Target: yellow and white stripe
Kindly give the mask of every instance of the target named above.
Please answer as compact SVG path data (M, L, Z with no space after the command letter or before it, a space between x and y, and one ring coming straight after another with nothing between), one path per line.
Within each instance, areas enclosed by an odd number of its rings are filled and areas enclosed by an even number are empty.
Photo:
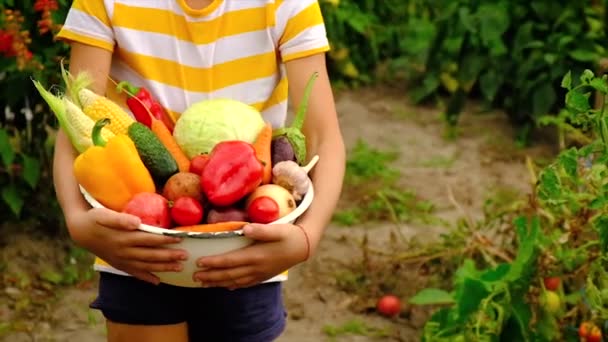
M115 81L127 80L136 85L146 87L175 117L198 101L214 98L230 98L255 106L274 127L284 126L288 103L288 86L284 63L291 60L327 51L329 46L318 0L215 0L206 8L199 10L189 9L184 0L75 0L58 38L91 45L113 52L110 76ZM122 273L97 259L95 270ZM111 81L106 95L117 102L125 99L114 93ZM271 280L286 280L286 274Z

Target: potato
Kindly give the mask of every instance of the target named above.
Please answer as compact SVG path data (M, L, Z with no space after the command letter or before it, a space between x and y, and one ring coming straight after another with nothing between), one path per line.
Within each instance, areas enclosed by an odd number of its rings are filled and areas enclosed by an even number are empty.
M162 195L170 201L175 201L177 198L186 196L194 198L200 202L203 200L203 195L200 182L200 176L189 172L178 172L170 177L164 185Z
M215 223L233 221L242 221L247 222L248 218L247 214L244 210L236 208L212 208L208 213L207 219L207 223Z

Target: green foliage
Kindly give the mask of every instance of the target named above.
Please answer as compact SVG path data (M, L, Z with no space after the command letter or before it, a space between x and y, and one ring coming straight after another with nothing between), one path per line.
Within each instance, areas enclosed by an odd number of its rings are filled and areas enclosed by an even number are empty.
M407 45L406 26L411 17L410 0L397 0L376 1L372 0L357 1L345 0L321 0L320 3L323 13L328 35L332 49L329 54L329 62L332 79L336 81L343 80L350 84L368 83L377 78L379 69L387 61L402 55L410 47Z
M586 68L599 68L598 62L606 55L607 37L604 17L606 12L602 2L568 0L560 2L545 0L526 1L522 0L458 0L446 2L425 0L385 1L321 1L333 50L330 54L332 79L355 83L393 79L407 84L409 97L416 103L445 99L445 120L454 127L467 99L480 99L486 107L504 109L512 120L520 129L519 134L525 143L532 128L541 116L557 114L563 103L558 100L565 94L560 87L561 77L569 70L577 77Z
M9 38L12 44L3 45L0 52L0 128L0 221L13 220L20 221L25 218L33 220L34 225L40 224L52 227L58 227L58 208L53 191L51 168L52 151L56 129L56 121L32 85L31 78L36 78L46 84L56 84L60 82L59 62L68 52L68 45L54 41L53 34L62 26L70 1L62 0L57 2L60 8L46 11L37 7L38 1L16 1L0 0L0 33L2 44ZM42 20L48 14L48 20Z
M390 336L390 330L386 328L380 328L372 326L365 322L357 319L355 319L346 322L340 326L334 326L328 325L323 328L324 333L333 341L336 337L352 335L366 336L378 338L385 338Z
M456 124L458 116L463 107L465 98L479 95L488 106L495 106L505 109L515 124L531 124L540 116L556 111L563 104L557 101L563 95L559 87L562 76L570 69L577 75L584 69L594 66L605 54L606 37L603 22L603 7L593 6L588 2L569 1L559 2L540 0L530 2L521 0L477 1L450 1L447 5L427 1L421 6L432 14L417 25L429 27L424 34L414 35L417 49L412 49L405 58L411 66L409 83L416 85L411 94L415 101L423 101L447 92L449 96L446 111L446 118L450 124Z
M589 103L591 92L599 92L605 104L608 93L608 76L597 77L589 70L584 70L576 83L570 72L560 82L566 91L564 117L567 121L589 129L592 143L562 150L554 161L541 170L529 205L522 209L510 228L514 241L503 241L500 247L509 253L514 248L515 260L498 263L486 259L479 261L467 258L458 268L449 292L442 291L435 302L428 296L429 288L412 297L412 303L428 305L445 304L448 293L455 303L442 308L433 315L424 328L424 341L446 341L462 337L466 340L487 341L539 341L572 340L580 322L591 321L601 327L608 318L608 291L601 292L608 286L608 274L605 270L608 247L608 168L608 118L606 105L594 110ZM552 308L543 281L547 276L558 276L563 284L552 295L557 298L556 307Z
M517 257L512 263L503 263L491 268L478 270L471 259L467 259L457 272L454 281L455 290L452 295L455 305L442 309L435 313L424 329L423 336L423 341L448 341L456 337L455 332L467 340L486 341L497 340L501 333L504 326L511 320L512 329L508 332L514 340L520 340L528 337L528 325L531 315L528 308L521 301L527 290L535 270L534 265L538 249L537 245L540 232L539 222L537 218L528 221L521 218L514 223L518 230L520 246ZM436 297L438 302L422 301L426 304L441 304L447 301L445 295ZM413 297L414 304L422 298L429 289Z
M432 216L434 204L420 198L414 191L397 185L402 173L391 165L397 158L398 154L393 151L383 151L370 147L364 140L359 140L349 153L346 165L345 186L346 190L344 195L347 206L335 212L333 220L341 224L348 226L371 221L412 222L416 221L426 223L439 220Z

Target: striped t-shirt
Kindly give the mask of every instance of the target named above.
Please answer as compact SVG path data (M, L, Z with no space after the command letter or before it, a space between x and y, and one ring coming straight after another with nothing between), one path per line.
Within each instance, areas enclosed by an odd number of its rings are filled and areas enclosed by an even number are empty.
M264 119L276 127L284 126L287 113L288 89L284 62L330 50L318 0L214 0L207 8L196 10L188 7L185 0L74 0L63 27L58 35L59 39L87 44L105 49L113 53L110 76L115 82L126 80L137 86L144 86L176 117L192 104L209 98L231 98L251 105L263 113ZM97 257L95 264L95 270L124 274L103 261ZM108 82L107 96L125 107L123 97L116 95L114 83ZM286 271L268 281L281 281L287 278Z
M198 10L188 7L185 0L74 0L58 38L92 45L114 52L110 75L116 82L126 80L138 86L145 86L176 117L194 103L204 99L217 98L231 98L251 105L262 112L264 118L276 127L281 127L286 119L288 91L284 62L330 50L321 11L317 0L214 0L208 7ZM113 84L109 83L107 96L117 100Z

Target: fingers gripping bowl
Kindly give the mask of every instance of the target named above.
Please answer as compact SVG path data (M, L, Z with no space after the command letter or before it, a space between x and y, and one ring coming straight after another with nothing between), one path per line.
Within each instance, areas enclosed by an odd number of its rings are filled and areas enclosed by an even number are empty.
M245 237L241 229L232 231L214 232L188 232L162 228L140 223L139 230L154 234L179 237L183 239L177 244L166 245L167 247L185 250L188 254L188 259L183 262L183 269L179 272L158 272L154 274L159 277L161 282L172 285L186 287L200 287L199 283L193 281L192 276L198 269L196 265L196 260L201 257L220 254L236 250L247 246L253 243L253 240ZM281 224L292 223L306 211L313 201L314 195L314 189L311 181L306 193L295 210L283 217L269 224ZM80 187L81 192L88 203L94 208L104 208L104 206L92 197L84 188Z

